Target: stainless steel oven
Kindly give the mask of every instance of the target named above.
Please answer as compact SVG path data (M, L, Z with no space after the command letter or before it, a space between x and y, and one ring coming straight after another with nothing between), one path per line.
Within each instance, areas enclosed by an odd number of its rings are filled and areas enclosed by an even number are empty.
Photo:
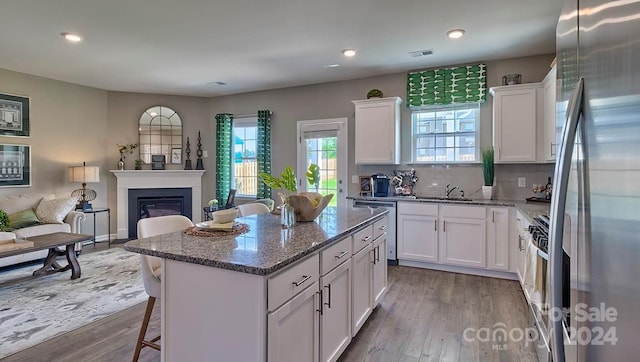
M353 207L365 208L385 208L389 210L388 218L387 239L387 261L389 265L397 265L398 263L396 251L397 250L396 231L396 201L385 201L363 200L353 199Z

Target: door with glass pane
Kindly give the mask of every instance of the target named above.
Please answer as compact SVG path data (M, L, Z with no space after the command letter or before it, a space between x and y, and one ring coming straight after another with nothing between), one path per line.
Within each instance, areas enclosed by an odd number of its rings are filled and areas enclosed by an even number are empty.
M319 192L323 195L334 194L329 206L346 206L346 186L345 182L347 171L347 118L342 118L333 119L302 121L298 122L298 163L297 171L299 186L299 190ZM319 185L309 185L306 176L306 171L311 163L318 164L320 171L320 180Z

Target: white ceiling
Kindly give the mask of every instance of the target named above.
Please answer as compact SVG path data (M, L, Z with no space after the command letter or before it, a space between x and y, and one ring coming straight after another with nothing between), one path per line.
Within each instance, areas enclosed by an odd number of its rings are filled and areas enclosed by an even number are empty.
M365 77L437 66L551 53L555 51L555 28L563 0L218 0L1 0L0 12L0 68L11 70L108 90L199 96L213 96ZM62 39L61 32L77 32L85 38L81 44L71 44ZM445 33L452 28L464 28L467 33L462 39L450 40ZM435 55L413 59L407 52L434 48ZM339 52L345 48L357 48L357 57L347 59ZM324 68L330 64L340 64L339 68ZM217 81L226 82L225 86L211 84Z

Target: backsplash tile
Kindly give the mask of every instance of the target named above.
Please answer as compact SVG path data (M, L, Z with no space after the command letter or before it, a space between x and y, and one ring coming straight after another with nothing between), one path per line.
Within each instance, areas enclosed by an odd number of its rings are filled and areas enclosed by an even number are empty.
M417 195L432 196L444 196L445 185L459 186L465 193L465 197L476 198L482 198L481 189L483 182L482 168L480 164L474 165L413 165L419 180L413 190ZM495 164L496 189L494 191L494 198L509 200L523 200L534 195L532 191L533 184L547 184L547 178L553 176L554 164ZM356 166L357 174L362 175L370 175L381 172L393 177L393 170L407 170L413 167L405 165L393 166L370 166ZM527 186L523 188L517 188L517 177L526 177ZM350 186L351 195L357 195L357 185ZM459 196L457 189L451 196Z

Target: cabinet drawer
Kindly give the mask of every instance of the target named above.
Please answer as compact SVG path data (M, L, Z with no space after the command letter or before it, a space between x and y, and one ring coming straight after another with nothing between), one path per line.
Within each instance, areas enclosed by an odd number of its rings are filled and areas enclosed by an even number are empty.
M397 202L397 210L398 214L424 215L425 216L438 216L438 204L431 204L416 202Z
M273 277L268 279L268 310L272 311L285 302L314 283L319 280L319 256L317 254L301 262L281 273Z
M485 219L486 211L485 207L463 206L459 206L443 205L440 209L440 216L443 217L471 218L474 219Z
M352 253L355 254L367 245L373 241L373 225L370 225L357 232L353 236L353 244Z
M352 253L352 237L348 237L322 251L320 255L321 269L320 274L324 275L342 263L350 258Z
M380 220L376 221L373 225L373 239L375 240L386 232L387 232L388 224L388 217L385 217Z

